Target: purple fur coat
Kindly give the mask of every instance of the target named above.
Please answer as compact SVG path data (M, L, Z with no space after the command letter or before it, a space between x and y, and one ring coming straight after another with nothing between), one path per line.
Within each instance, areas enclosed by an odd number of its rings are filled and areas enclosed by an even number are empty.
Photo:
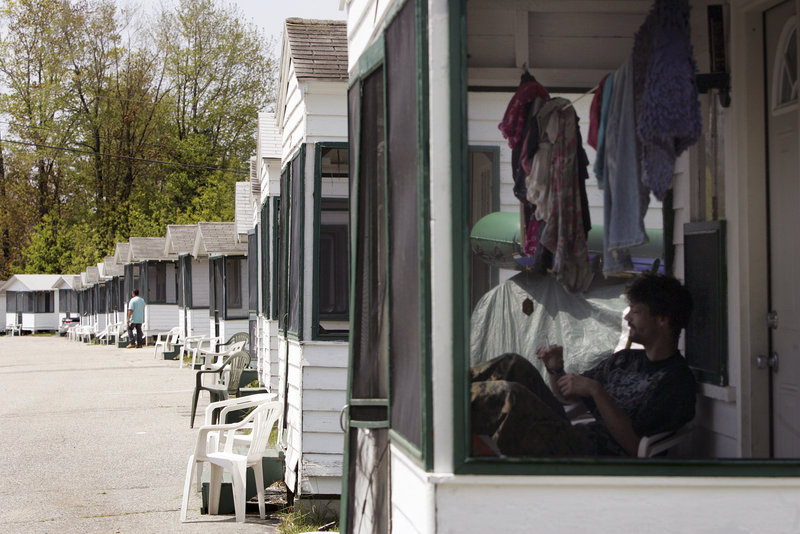
M687 148L696 142L701 134L702 126L695 75L696 69L690 40L689 11L689 0L655 0L654 5L635 37L633 54L634 70L634 86L637 120L637 130L641 151L642 181L661 201L671 186L676 158Z

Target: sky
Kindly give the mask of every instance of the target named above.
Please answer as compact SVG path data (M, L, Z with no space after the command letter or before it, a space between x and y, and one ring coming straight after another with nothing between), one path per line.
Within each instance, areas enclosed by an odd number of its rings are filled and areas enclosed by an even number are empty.
M293 17L312 19L321 19L346 20L346 9L338 10L340 0L216 0L220 2L231 2L237 6L247 22L250 22L263 29L267 37L275 37L275 55L279 57L283 28L283 23L285 19ZM134 0L148 10L159 5L162 0ZM167 4L171 0L164 0Z

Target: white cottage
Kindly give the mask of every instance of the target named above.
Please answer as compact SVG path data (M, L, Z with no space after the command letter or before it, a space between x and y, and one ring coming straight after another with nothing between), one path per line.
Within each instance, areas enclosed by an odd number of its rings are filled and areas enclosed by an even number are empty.
M205 257L209 258L209 316L207 320L210 336L219 337L224 341L236 332L248 332L248 294L247 243L241 241L238 235L235 222L199 222L192 255L195 259Z
M278 240L277 218L279 213L280 197L281 151L281 139L274 112L260 112L258 119L258 133L256 155L251 161L251 191L258 203L258 209L254 212L255 222L255 247L250 247L250 235L248 256L250 264L255 256L252 252L253 248L257 250L256 271L250 270L250 276L256 275L257 284L250 283L250 292L257 288L258 300L255 335L251 335L251 352L256 356L259 381L271 391L277 392L279 387L278 350L279 349L277 312L274 285L278 270L276 264Z
M0 333L6 333L6 310L7 306L6 297L6 293L0 291ZM0 281L0 287L6 282L4 281Z
M800 366L796 304L799 298L793 267L798 244L798 107L797 1L732 0L721 5L691 0L690 34L698 69L702 123L702 139L676 162L670 202L664 202L666 252L674 258L670 268L692 291L696 303L693 321L685 336L684 351L698 378L697 413L682 459L483 458L472 454L469 415L470 272L468 267L469 201L477 195L469 179L471 144L489 142L478 121L502 121L500 99L509 102L527 70L552 93L584 94L624 63L633 49L634 37L653 5L653 1L484 0L348 0L350 134L354 159L354 310L347 418L349 425L342 525L345 532L516 532L540 529L561 532L790 532L795 530L800 490L800 421L795 417ZM513 205L512 192L500 181L500 204ZM497 133L500 161L509 161L507 144ZM658 2L674 14L680 2Z
M338 420L345 398L349 316L347 243L349 179L347 142L346 59L347 55L346 26L343 21L286 19L284 29L276 118L282 137L282 169L277 227L279 246L271 263L277 270L272 295L277 322L278 352L278 394L285 404L285 415L281 438L286 447L285 482L295 498L323 507L338 501L341 489L343 435ZM269 381L274 388L275 379L272 375Z
M90 327L96 332L102 331L105 327L105 322L101 323L99 313L98 315L97 286L99 279L99 272L96 265L87 267L87 269L81 273L81 288L79 300L79 312L81 316L81 325Z
M5 325L7 330L13 327L18 327L23 331L29 331L34 333L44 331L57 331L59 324L57 294L53 287L61 275L39 274L19 274L12 276L0 286L0 292L6 296L6 308Z
M165 238L165 254L178 256L178 294L177 298L178 314L178 324L181 330L181 337L192 336L198 336L205 337L209 336L209 322L208 318L209 298L209 261L206 255L195 257L192 254L197 236L198 226L194 225L168 225Z
M125 278L126 298L130 299L133 288L138 288L146 304L143 328L145 337L170 330L178 325L177 289L178 267L176 254L165 254L165 238L147 237L130 237L129 248L125 268Z
M80 275L62 275L60 279L56 281L53 287L58 293L58 322L60 326L65 319L75 320L79 320L80 316L78 303L81 286L81 279Z

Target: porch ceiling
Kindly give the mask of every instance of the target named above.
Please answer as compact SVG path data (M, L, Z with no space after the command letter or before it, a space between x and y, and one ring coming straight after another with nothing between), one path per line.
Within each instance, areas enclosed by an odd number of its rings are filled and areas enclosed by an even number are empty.
M634 34L643 21L652 4L651 0L469 0L467 4L467 32L468 82L470 87L517 87L524 65L547 87L586 89L595 86L605 74L618 69L632 49Z

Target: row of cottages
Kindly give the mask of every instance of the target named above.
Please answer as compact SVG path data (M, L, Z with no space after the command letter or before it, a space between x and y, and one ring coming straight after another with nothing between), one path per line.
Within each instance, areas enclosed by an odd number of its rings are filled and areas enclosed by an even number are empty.
M800 418L796 417L800 386L800 288L796 274L800 198L797 22L798 0L733 0L723 3L692 0L687 29L679 0L342 0L348 9L349 134L351 159L353 287L346 444L341 525L345 532L518 532L537 528L567 532L667 531L672 532L796 532L800 490ZM519 210L512 193L511 151L497 127L525 72L533 75L548 90L578 99L627 62L645 20L663 30L689 34L696 62L702 134L698 142L676 160L671 192L663 206L665 247L671 270L692 290L696 308L682 348L698 379L697 413L680 458L508 458L477 456L471 449L469 394L470 338L487 332L471 332L469 237L472 206L485 195L474 175L473 150L489 148L499 163L488 169L500 210ZM668 88L671 65L652 74L654 87ZM648 25L639 36L646 42L654 34Z
M260 381L279 396L285 406L279 438L285 449L285 482L293 498L321 508L338 505L342 484L343 433L338 419L345 400L349 327L348 253L349 195L350 187L347 142L347 36L345 21L285 20L276 111L260 113L256 155L251 166L251 197L254 227L249 234L251 275L259 279L251 282L251 339L257 350Z
M12 276L0 285L0 295L4 296L2 330L9 331L13 329L33 332L48 331L57 331L59 324L59 296L56 286L61 281L62 275L40 274L20 274Z

